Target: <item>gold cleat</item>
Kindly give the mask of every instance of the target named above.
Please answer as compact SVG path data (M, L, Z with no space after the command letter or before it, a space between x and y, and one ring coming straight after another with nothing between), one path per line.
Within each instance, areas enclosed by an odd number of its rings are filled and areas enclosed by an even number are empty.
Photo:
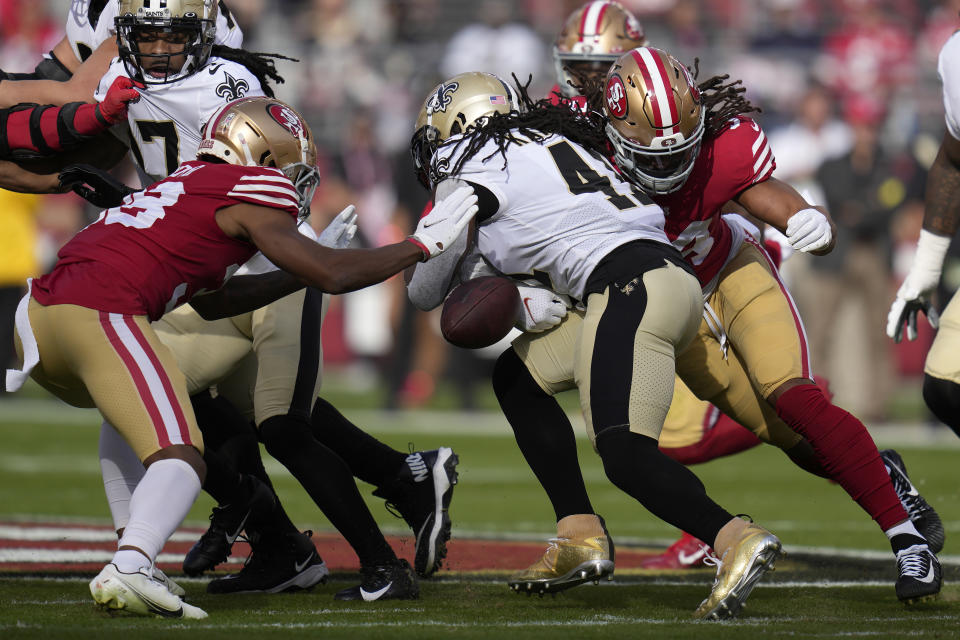
M590 581L598 583L601 578L613 579L615 550L612 540L605 535L579 539L563 538L550 539L548 548L540 559L525 570L511 577L507 583L514 592L540 595L556 593Z
M719 620L733 618L740 611L753 588L766 572L773 570L776 560L784 554L780 540L774 535L760 526L750 523L746 527L741 535L740 540L730 547L720 559L708 563L718 565L717 574L710 596L703 601L694 613L694 617L710 620Z

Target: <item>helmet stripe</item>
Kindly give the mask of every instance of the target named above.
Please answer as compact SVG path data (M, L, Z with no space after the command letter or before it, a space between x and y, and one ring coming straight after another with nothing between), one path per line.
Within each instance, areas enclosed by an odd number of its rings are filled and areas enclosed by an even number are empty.
M581 36L595 36L599 35L602 20L609 5L609 2L591 2L584 10L581 18L580 29Z
M669 129L667 134L671 135L679 132L679 116L672 92L672 87L661 59L658 55L654 55L649 48L640 48L630 51L643 77L650 101L654 127L662 130Z

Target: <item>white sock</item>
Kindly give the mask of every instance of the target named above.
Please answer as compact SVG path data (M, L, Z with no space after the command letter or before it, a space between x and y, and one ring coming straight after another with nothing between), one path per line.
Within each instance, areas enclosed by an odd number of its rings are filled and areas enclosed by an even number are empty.
M131 496L145 473L145 468L131 447L113 426L104 420L101 429L99 443L100 464L105 492L113 520L115 531L123 528L128 524L130 513L129 504Z
M147 556L148 566L153 562L167 540L185 518L201 489L201 484L196 472L186 461L179 459L163 459L150 465L130 499L130 517L119 543L121 547L131 546L141 550Z
M896 535L907 534L924 539L924 537L916 528L912 521L906 519L906 521L889 529L884 532L891 541Z

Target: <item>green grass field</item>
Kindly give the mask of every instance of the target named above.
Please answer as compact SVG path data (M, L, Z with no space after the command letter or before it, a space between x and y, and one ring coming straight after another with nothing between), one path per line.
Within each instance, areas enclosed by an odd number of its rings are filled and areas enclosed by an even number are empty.
M791 555L754 592L739 619L724 623L694 623L689 617L713 582L711 570L674 574L627 572L611 584L581 586L554 598L527 598L510 593L498 574L468 575L441 571L439 580L423 581L420 601L362 605L334 602L331 594L357 578L343 573L309 593L223 597L207 596L200 581L185 582L191 600L211 613L209 620L191 624L109 615L94 609L86 588L89 577L0 576L0 638L41 637L47 638L137 636L240 637L464 638L665 637L673 638L778 637L960 637L960 588L948 583L939 602L908 610L895 599L892 586L895 571L885 537L839 488L795 469L778 450L763 447L694 468L714 498L733 512L748 513L780 536ZM349 409L344 412L396 449L452 446L460 457L460 480L451 509L455 539L474 536L544 539L554 534L552 509L515 447L508 425L495 413L466 414L430 412L393 415ZM0 403L0 521L72 520L110 525L97 464L98 414L41 403L28 405ZM960 504L956 469L960 450L951 440L946 445L897 446L922 494L937 508L949 533L943 556L948 580L960 580L960 558L952 554L960 542ZM677 534L610 485L588 443L581 439L581 460L593 502L620 546L668 543ZM267 465L292 518L303 528L330 530L330 526L291 477L274 462ZM371 510L386 531L403 533L403 523L385 512L381 501L370 497ZM212 502L204 495L188 517L188 524L204 526ZM846 553L808 561L832 549Z

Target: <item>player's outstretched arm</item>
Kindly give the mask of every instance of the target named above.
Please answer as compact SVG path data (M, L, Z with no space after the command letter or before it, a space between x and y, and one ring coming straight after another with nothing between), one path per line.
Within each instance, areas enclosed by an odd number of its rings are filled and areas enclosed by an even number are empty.
M108 40L102 43L81 65L67 44L66 52L62 56L59 44L54 50L55 55L74 73L69 80L61 81L43 79L31 80L17 80L0 82L0 109L23 103L51 104L59 106L74 102L92 102L100 79L105 75L113 58L117 56L116 41Z
M749 214L784 233L794 250L820 255L831 252L836 244L836 228L825 207L810 205L801 194L788 184L774 178L770 178L746 189L735 199L736 203L746 208Z
M0 159L0 188L22 193L46 194L63 192L65 189L60 185L57 173L38 173L30 171L13 162Z
M432 212L421 220L414 235L404 241L374 249L332 249L319 245L299 233L292 218L282 211L256 205L240 204L217 211L217 222L227 235L249 240L276 265L301 279L306 285L334 294L349 292L384 280L409 266L442 253L459 234L477 212L476 198L471 189L462 189L439 202Z
M190 306L204 319L210 321L235 316L261 308L304 287L305 283L297 277L280 269L261 274L234 276L221 288L209 293L195 296L189 301Z

